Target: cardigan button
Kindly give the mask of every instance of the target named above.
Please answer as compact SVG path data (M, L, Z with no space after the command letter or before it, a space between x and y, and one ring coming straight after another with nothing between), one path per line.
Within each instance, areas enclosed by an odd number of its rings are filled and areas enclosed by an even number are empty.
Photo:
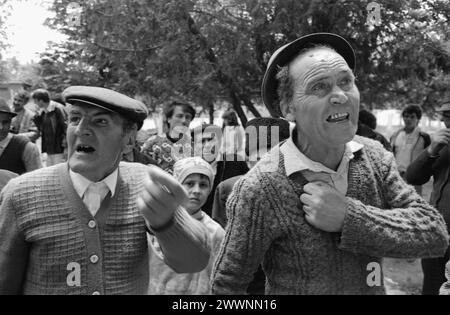
M96 291L91 294L93 295L101 295L101 293L97 291Z
M94 229L96 226L97 225L95 221L94 220L90 220L88 224L89 228Z
M91 263L95 264L99 261L99 257L96 255L92 255L90 258Z

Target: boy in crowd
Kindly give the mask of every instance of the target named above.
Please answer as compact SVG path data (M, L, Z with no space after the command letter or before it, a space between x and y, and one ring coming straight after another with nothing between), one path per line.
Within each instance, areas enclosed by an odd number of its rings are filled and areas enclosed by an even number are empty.
M400 174L404 179L405 177L406 171L411 162L415 160L423 150L429 146L431 142L430 135L420 130L419 123L422 116L422 109L417 105L409 105L403 110L402 115L405 127L394 133L391 138L391 145L393 149L394 156L395 156ZM423 186L419 185L414 187L421 196Z

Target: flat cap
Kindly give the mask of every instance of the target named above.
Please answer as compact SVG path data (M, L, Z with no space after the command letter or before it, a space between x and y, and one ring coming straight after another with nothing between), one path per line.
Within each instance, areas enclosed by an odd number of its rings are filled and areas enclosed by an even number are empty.
M276 75L280 67L286 66L300 51L313 45L318 45L322 44L332 48L344 58L350 68L354 71L356 67L356 59L354 51L350 44L342 37L338 35L330 33L314 33L299 38L281 47L275 51L269 61L262 84L262 98L264 103L272 116L277 118L282 117L282 113L279 104L277 89L278 89L278 80L276 79Z
M63 91L62 96L65 103L73 104L80 103L102 108L109 111L114 112L138 124L138 130L142 127L144 121L148 115L148 109L143 103L118 92L112 90L99 87L81 86L72 86Z

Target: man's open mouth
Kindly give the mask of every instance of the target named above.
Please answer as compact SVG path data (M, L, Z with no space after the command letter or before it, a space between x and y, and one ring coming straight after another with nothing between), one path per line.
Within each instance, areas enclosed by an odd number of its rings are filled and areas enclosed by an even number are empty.
M95 150L92 146L86 145L78 145L76 148L76 152L81 153L91 153L95 152Z
M349 113L338 113L336 114L331 115L327 118L327 122L332 123L337 123L341 122L346 121L349 119L350 115Z

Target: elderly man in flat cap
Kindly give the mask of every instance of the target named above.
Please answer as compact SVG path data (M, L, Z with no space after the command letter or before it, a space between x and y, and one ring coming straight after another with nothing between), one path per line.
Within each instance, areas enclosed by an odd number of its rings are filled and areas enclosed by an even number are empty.
M437 208L443 215L447 225L447 228L450 232L450 127L450 100L443 102L437 110L445 127L437 131L432 137L431 145L418 156L409 166L406 173L406 178L409 183L416 185L422 185L426 183L433 177L433 190L431 196L431 204ZM424 274L424 280L422 294L427 295L437 295L442 284L446 281L445 274L445 265L450 259L450 248L448 248L444 256L422 260L422 267Z
M393 155L373 140L356 136L359 107L359 92L355 84L355 55L349 43L340 36L327 33L316 33L300 38L279 49L271 58L263 83L263 100L273 116L283 116L295 122L296 126L290 138L273 149L246 175L236 183L227 203L228 224L225 239L214 268L212 289L214 294L240 294L244 292L260 262L267 277L266 294L384 294L381 266L381 257L427 257L442 256L448 245L448 236L443 217L403 181L397 169Z
M147 116L147 110L144 104L114 91L93 87L69 87L63 94L68 107L69 117L67 134L68 152L68 163L60 164L11 180L2 192L0 214L0 294L145 294L148 289L149 252L147 244L147 233L154 233L160 243L166 263L178 272L196 272L205 268L209 258L209 246L204 228L181 207L187 197L182 187L170 176L158 168L135 163L120 162L125 147L133 144L135 134Z

